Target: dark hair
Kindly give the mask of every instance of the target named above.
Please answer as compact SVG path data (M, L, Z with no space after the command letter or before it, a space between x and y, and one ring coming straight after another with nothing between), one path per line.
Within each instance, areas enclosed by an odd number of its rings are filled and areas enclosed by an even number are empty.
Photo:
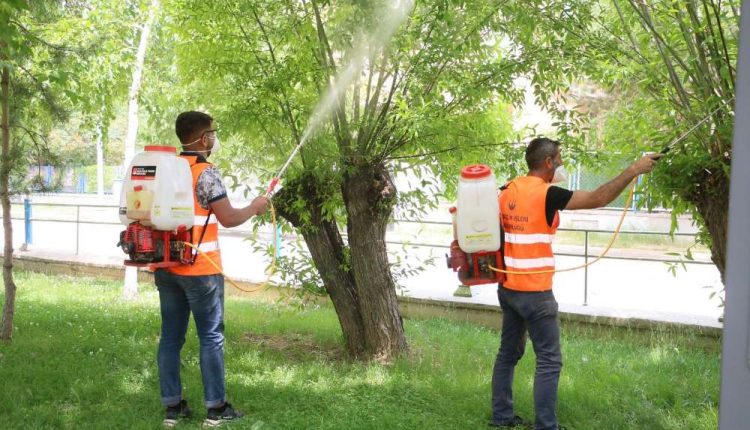
M547 157L555 157L561 144L559 141L556 141L543 137L532 139L527 147L525 153L525 159L530 170L535 170L542 167L542 165Z
M211 116L202 112L194 111L186 111L188 112L183 112L178 115L175 124L175 131L177 136L182 144L188 143L196 139L195 135L199 132L202 132L211 127L213 119Z

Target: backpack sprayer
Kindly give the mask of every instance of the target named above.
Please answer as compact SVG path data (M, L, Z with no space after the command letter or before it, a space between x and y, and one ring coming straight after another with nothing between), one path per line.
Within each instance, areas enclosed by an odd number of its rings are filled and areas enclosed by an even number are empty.
M119 214L121 222L128 227L120 233L118 245L130 258L123 263L127 266L146 267L152 269L170 267L193 263L192 249L184 245L190 241L194 218L192 179L189 163L184 159L176 155L176 148L169 146L146 146L143 152L135 156L129 167L127 176L122 189L119 207Z
M194 219L194 209L192 175L189 164L185 159L176 155L176 148L169 146L146 146L143 152L135 156L128 169L129 175L123 185L119 207L120 222L128 227L120 233L118 245L129 258L123 262L126 266L147 267L152 270L162 268L193 264L196 254L202 254L201 250L191 242ZM283 174L294 157L306 140L302 140L295 148L281 169L272 179L265 192L266 196L271 198ZM247 292L255 292L265 287L274 271L276 256L273 252L268 278L259 289L245 290L230 280L228 281L238 289ZM275 212L271 204L271 214L274 231L276 228ZM206 256L212 265L221 271L220 266Z
M502 282L506 279L504 273L492 271L491 267L502 266L502 239L499 218L499 205L497 197L495 176L488 166L480 164L463 167L459 179L457 197L457 207L451 207L453 230L453 240L450 247L450 255L446 255L448 267L458 274L459 281L466 286Z

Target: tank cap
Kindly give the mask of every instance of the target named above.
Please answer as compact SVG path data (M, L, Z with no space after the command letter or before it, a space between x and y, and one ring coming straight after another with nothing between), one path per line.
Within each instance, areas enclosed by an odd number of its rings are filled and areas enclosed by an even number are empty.
M469 179L477 179L486 177L490 176L492 172L490 168L486 165L482 164L477 164L473 165L465 166L461 171L461 177Z
M144 150L148 152L167 152L169 153L176 154L176 148L172 146L160 145L149 145L144 147Z

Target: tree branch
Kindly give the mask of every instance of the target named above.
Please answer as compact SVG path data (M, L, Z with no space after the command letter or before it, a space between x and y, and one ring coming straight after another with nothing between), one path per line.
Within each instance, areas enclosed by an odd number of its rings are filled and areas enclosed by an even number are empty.
M473 145L461 145L429 152L418 154L407 155L401 156L386 156L385 159L390 161L397 160L428 157L440 154L459 150L463 150L467 148L477 148L490 147L505 146L518 145L520 142L503 142L499 143L485 143Z

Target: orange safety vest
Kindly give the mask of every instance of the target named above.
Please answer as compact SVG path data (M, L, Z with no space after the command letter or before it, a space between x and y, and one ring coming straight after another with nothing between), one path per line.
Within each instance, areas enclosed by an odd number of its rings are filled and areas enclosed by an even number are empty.
M167 268L169 272L179 275L188 276L210 275L221 273L221 271L216 269L206 258L210 258L220 269L222 267L221 260L221 255L218 240L218 222L216 215L201 207L197 199L196 188L198 179L203 171L213 164L206 162L198 162L198 156L180 155L189 162L192 175L192 181L194 200L194 224L192 228L192 236L191 243L199 247L202 252L195 259L194 265L183 265ZM203 231L205 225L205 234Z
M547 225L545 210L546 195L550 184L540 178L532 176L524 176L512 180L498 197L504 236L504 259L506 270L516 272L528 272L554 270L555 265L552 247L552 240L559 224L559 213L555 214L552 226ZM526 275L508 273L503 286L508 289L520 291L546 291L552 289L553 273L532 274Z

